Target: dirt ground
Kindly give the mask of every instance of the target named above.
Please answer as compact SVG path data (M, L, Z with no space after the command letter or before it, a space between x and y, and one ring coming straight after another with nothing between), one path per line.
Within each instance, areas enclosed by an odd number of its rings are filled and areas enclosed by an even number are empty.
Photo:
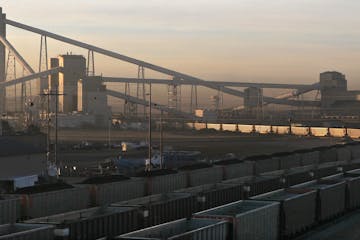
M184 131L176 131L170 132L168 131L164 133L163 142L165 147L171 147L176 150L181 150L198 151L202 152L203 156L209 159L219 159L228 153L232 153L241 158L246 156L279 152L290 151L321 146L333 145L342 141L342 139L289 136L263 135L257 135L233 133L206 132ZM116 156L120 153L120 149L80 150L71 150L71 146L82 141L96 142L100 144L108 143L108 130L79 130L61 130L58 132L62 150L59 154L59 158L66 163L77 163L81 165L85 165L99 162L106 158ZM116 143L120 144L123 141L144 141L147 137L147 132L131 131L111 130L111 143ZM152 135L152 140L154 144L159 144L159 132L154 131ZM146 156L146 150L137 154Z

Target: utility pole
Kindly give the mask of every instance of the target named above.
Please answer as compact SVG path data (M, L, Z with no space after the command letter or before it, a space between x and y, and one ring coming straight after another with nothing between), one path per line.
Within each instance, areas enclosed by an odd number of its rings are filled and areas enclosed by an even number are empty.
M51 143L50 140L51 142L50 135L50 120L51 122L50 115L50 97L49 90L48 88L47 95L47 114L46 118L47 120L47 161L49 164L50 160L50 147Z
M148 155L150 166L151 169L151 163L152 151L151 147L152 139L152 131L151 127L152 111L152 85L149 79L149 110L148 127L148 136L149 140L148 145Z
M0 136L3 136L3 125L2 114L0 117Z
M48 167L50 164L50 154L51 150L50 148L51 144L50 131L50 120L51 122L50 115L50 96L51 94L49 89L47 89L47 91L39 95L42 96L46 96L47 98L47 104L46 115L47 139L47 143L46 141L47 146L46 159Z
M57 144L58 146L58 99L59 95L58 90L58 85L56 85L55 96L55 137L54 154L54 159L55 163L58 168L60 167L57 159L58 151Z
M109 116L108 121L108 148L111 149L111 134L112 120L111 116Z
M160 123L160 169L163 169L164 165L163 164L163 110L161 110Z
M49 165L50 161L50 154L51 150L50 147L51 143L50 132L50 96L55 96L55 127L54 125L55 131L55 135L54 154L54 162L58 169L59 169L60 165L57 158L58 156L58 97L66 94L59 94L58 90L58 86L56 85L55 93L51 92L50 89L45 93L39 95L46 96L48 101L47 104L47 135L48 133L47 142L47 162Z

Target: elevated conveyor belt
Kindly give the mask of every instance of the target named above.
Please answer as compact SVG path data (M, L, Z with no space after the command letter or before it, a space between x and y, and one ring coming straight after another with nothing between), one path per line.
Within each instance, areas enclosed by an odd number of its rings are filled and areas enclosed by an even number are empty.
M143 61L133 58L111 51L88 44L75 40L56 34L36 28L14 21L13 20L5 19L5 23L12 26L22 29L45 36L51 38L95 52L117 59L159 72L168 75L173 76L180 79L188 81L195 85L201 85L214 90L219 90L227 94L239 97L244 97L244 93L241 91L233 89L226 87L220 87L216 84L210 81L206 81L199 78L175 71L156 65ZM268 103L281 104L296 106L316 106L319 104L314 101L299 101L284 99L278 99L270 97L264 97L263 100Z
M183 112L173 109L166 107L168 106L158 104L152 102L151 105L152 108L162 111L167 112L176 116L178 116L182 118L195 120L196 117L188 113ZM115 91L111 90L107 90L107 95L114 97L123 99L129 102L145 106L149 106L149 102L135 97L131 96Z

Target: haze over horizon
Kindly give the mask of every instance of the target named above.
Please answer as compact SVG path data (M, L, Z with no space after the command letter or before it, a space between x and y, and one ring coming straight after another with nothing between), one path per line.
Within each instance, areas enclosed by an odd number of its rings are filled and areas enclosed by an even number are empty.
M330 70L337 70L346 74L351 89L360 88L358 81L360 74L356 63L360 61L360 19L356 16L360 6L360 1L350 0L279 0L275 1L257 0L227 0L223 1L195 0L191 1L139 0L70 1L20 0L0 0L0 6L10 19L127 55L133 57L208 80L289 83L312 83L318 81L319 72ZM8 26L8 38L24 57L37 69L40 40L39 36ZM114 61L96 54L95 60L97 73L102 73L108 76L136 76L136 67ZM67 52L86 55L84 50L49 39L49 58ZM151 72L150 76L160 76Z

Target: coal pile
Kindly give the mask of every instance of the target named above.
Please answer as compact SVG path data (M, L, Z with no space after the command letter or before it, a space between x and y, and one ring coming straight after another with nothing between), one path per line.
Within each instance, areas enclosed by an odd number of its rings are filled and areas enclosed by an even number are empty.
M128 180L131 178L121 175L107 175L105 176L96 176L88 178L81 182L80 184L102 184L114 182L118 182Z
M222 160L214 162L215 165L226 165L237 164L243 162L243 161L237 158L232 158L234 159L230 159Z
M170 169L162 169L158 170L148 171L143 171L136 174L135 176L138 177L148 177L159 176L173 174L177 173L177 171Z
M247 157L245 160L252 161L263 160L271 158L271 155L265 154L261 155L256 155Z
M18 194L33 194L45 192L57 191L59 190L73 188L73 186L63 182L58 182L56 183L42 184L24 188L18 189L13 193Z
M199 169L212 167L213 166L207 163L199 163L195 164L184 166L178 169L181 170L194 170Z

